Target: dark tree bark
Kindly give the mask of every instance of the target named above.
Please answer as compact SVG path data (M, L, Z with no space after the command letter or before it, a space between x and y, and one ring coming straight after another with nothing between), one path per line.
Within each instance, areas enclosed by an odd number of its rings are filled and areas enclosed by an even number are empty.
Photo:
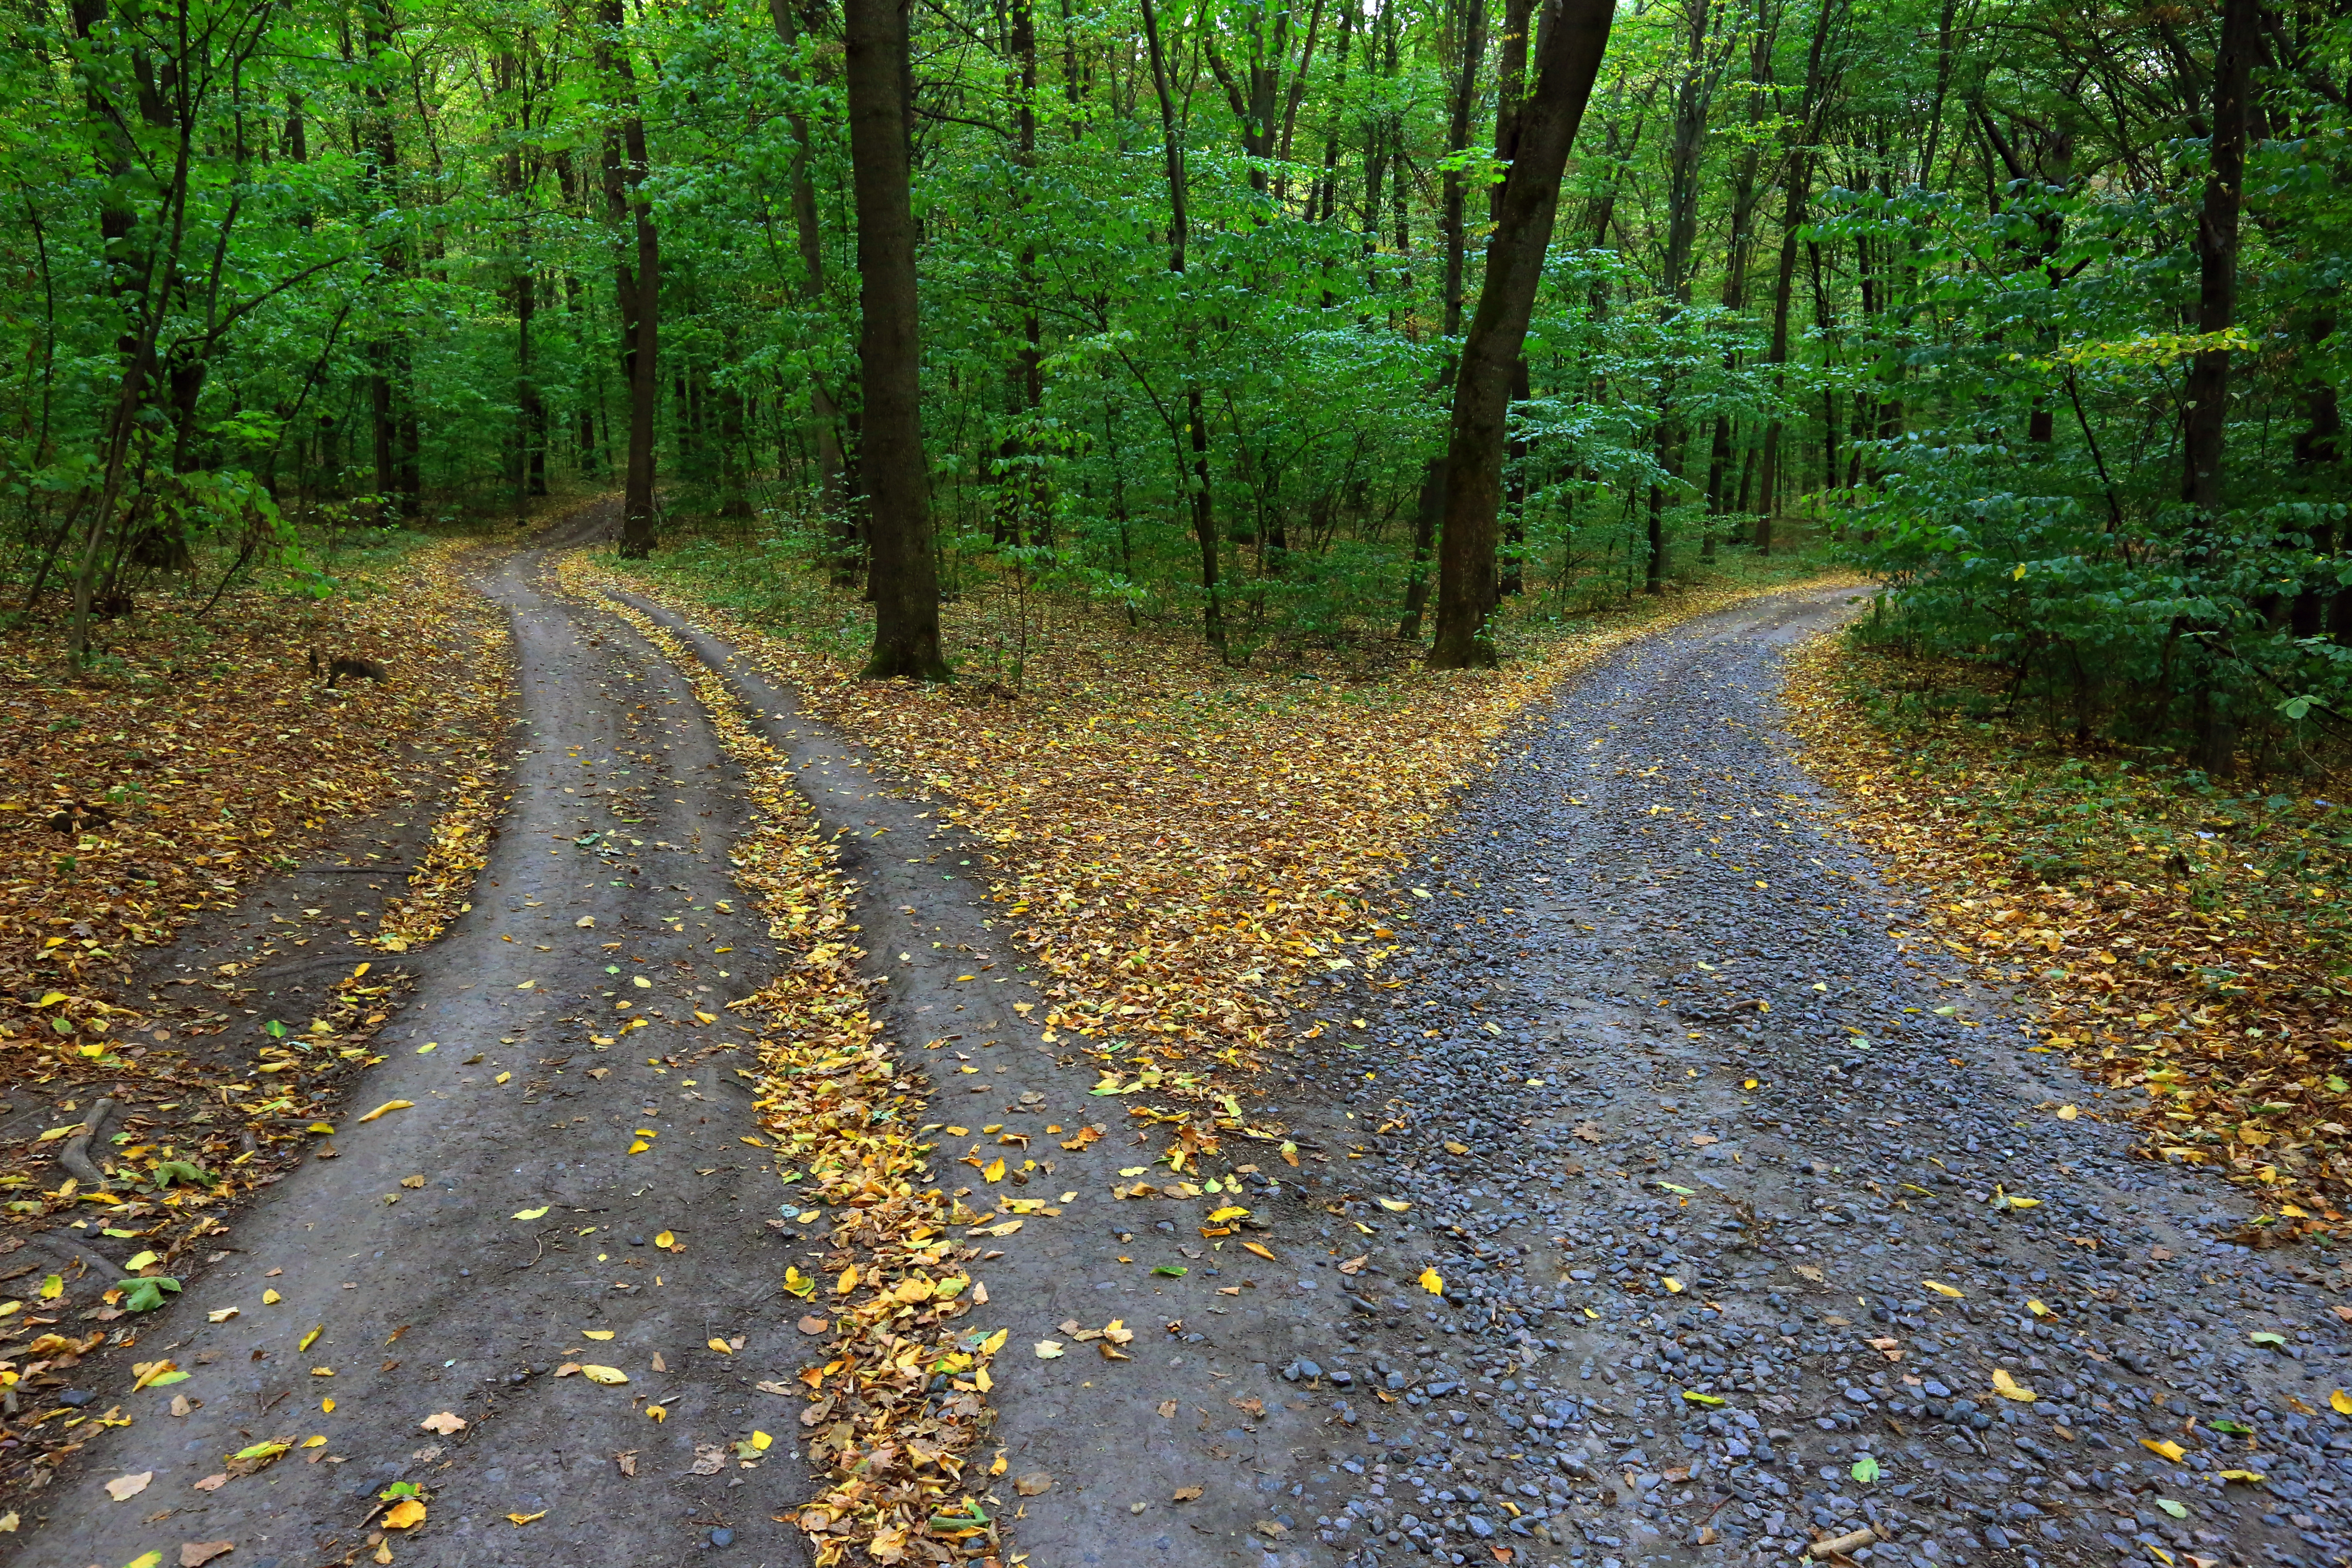
M1673 136L1667 160L1667 238L1663 278L1668 321L1690 302L1692 259L1698 225L1698 163L1711 95L1706 51L1711 12L1710 0L1685 0L1689 26L1684 72L1676 92ZM1680 484L1686 432L1676 402L1677 387L1671 374L1661 384L1654 456L1664 479L1650 485L1647 499L1647 547L1645 586L1653 595L1662 591L1667 563L1664 514L1667 488Z
M2195 241L2200 274L2197 331L2210 339L2233 328L2248 130L2251 69L2260 41L2260 0L2225 0L2220 44L2210 81L2210 162ZM2231 353L2224 347L2208 347L2191 359L2185 387L2182 496L2192 509L2186 554L2191 567L2204 568L2216 561L2221 551L2221 517L2226 502L2223 466ZM2216 687L2214 659L2208 655L2195 702L2193 755L2199 766L2216 775L2231 770L2238 728Z
M846 70L862 316L859 352L864 400L860 465L870 512L871 588L876 608L876 641L864 674L870 679L903 677L929 681L952 679L940 647L938 575L920 416L919 310L915 223L911 208L908 0L848 0L845 10Z
M2209 167L2195 240L2200 274L2197 328L2200 335L2221 334L2234 326L2240 228L2247 139L2247 102L2252 62L2259 40L2259 0L2225 0L2220 47L2212 76ZM2199 547L2210 551L2212 528L2224 505L2222 463L2229 396L2230 351L2216 346L2192 357L2185 387L2182 496L2198 512Z
M1485 46L1485 0L1465 0L1448 18L1457 52L1449 86L1449 161L1467 150L1476 100L1476 85ZM1431 588L1428 570L1444 511L1446 494L1445 457L1429 458L1420 495L1407 592L1397 636L1407 640L1418 638ZM1444 331L1449 340L1461 334L1466 239L1464 174L1452 169L1442 176L1440 226L1445 247L1443 279ZM1440 383L1454 379L1455 367L1449 359L1438 374Z
M1441 668L1492 663L1496 655L1484 632L1496 598L1496 524L1513 370L1521 352L1556 214L1560 180L1609 37L1614 9L1612 0L1555 0L1543 9L1536 49L1537 86L1518 121L1519 154L1508 173L1488 249L1480 300L1466 337L1454 395L1449 448L1436 637L1428 663Z
M604 148L604 184L608 219L614 230L616 300L623 325L623 370L629 392L630 414L620 554L639 560L650 554L656 534L655 428L660 385L657 373L658 307L661 270L658 240L649 199L642 190L648 169L647 149L625 37L624 0L600 0L596 47L600 69L613 84L623 114L619 125L607 130ZM633 250L622 250L624 225L634 237Z

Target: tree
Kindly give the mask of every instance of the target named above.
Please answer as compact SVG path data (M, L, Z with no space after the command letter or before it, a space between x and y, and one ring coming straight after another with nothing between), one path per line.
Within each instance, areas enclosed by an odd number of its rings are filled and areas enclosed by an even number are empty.
M1444 524L1441 542L1437 626L1429 662L1433 668L1454 668L1495 662L1486 625L1497 602L1496 563L1497 522L1513 369L1524 342L1553 227L1561 178L1609 37L1615 9L1609 0L1549 0L1539 12L1535 56L1537 75L1531 100L1516 117L1518 153L1504 181L1477 308L1464 343L1446 458Z
M873 651L864 673L869 678L906 677L934 682L952 679L940 647L938 579L920 413L920 358L915 225L909 176L910 61L908 27L910 0L849 0L846 8L846 77L861 280L859 359L865 408L860 461L870 512L871 586L877 614Z

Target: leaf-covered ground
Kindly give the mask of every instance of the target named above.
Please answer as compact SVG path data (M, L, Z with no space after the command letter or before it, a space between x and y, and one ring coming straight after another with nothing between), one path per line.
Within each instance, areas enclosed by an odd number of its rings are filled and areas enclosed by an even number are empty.
M830 1476L825 1490L793 1512L820 1568L863 1558L884 1563L982 1560L997 1551L1000 1534L978 1499L989 1485L975 1451L990 1427L988 1364L1007 1337L964 1321L988 1298L967 1267L981 1254L951 1233L978 1216L928 1179L933 1144L920 1141L928 1090L923 1074L900 1065L866 1005L855 909L834 850L793 783L791 764L751 725L743 700L667 630L631 607L598 595L597 603L651 641L690 683L725 748L745 773L754 825L734 850L739 880L754 894L788 963L758 993L733 1005L756 1022L761 1069L757 1108L787 1182L803 1186L805 1202L837 1215L824 1276L788 1269L782 1289L806 1303L803 1328L830 1334L831 1356L800 1374L808 1402L800 1414L814 1466Z
M0 1274L56 1270L37 1310L0 1327L0 1381L19 1392L3 1479L23 1479L27 1460L53 1463L100 1412L52 1407L39 1397L121 1318L177 1289L173 1263L221 1229L225 1210L330 1131L339 1089L370 1060L368 1043L403 980L394 956L436 936L463 900L500 805L496 731L510 689L505 622L458 576L467 545L447 541L352 573L343 594L319 609L264 589L228 596L205 619L162 600L122 626L95 670L78 674L57 657L52 627L20 627L0 653L0 1052L15 1098L14 1135L0 1143L0 1214L15 1236ZM366 846L349 842L354 820L411 806L417 863L355 920L319 908L273 913L257 936L219 925L257 879L331 852L364 866ZM338 948L345 953L275 1014L249 1005L257 970ZM385 665L383 684L346 677L333 691L310 668L311 647ZM178 974L161 963L163 949L204 931L205 973ZM146 1288L91 1264L112 1252ZM262 1025L257 1050L215 1037Z
M1278 1044L1309 980L1349 966L1376 975L1395 945L1395 911L1415 900L1395 882L1409 846L1429 832L1516 715L1570 675L1634 637L1784 584L1730 584L1630 605L1570 624L1517 629L1516 654L1500 671L1433 674L1401 658L1369 668L1352 658L1307 654L1273 669L1226 668L1192 640L1130 627L1113 616L1062 607L1025 636L1018 692L992 680L932 688L860 680L856 601L802 587L785 596L716 552L681 552L637 568L599 563L751 652L800 692L807 710L959 802L950 817L994 847L993 865L944 873L987 879L1037 960L1055 975L1044 1022L1163 1096L1208 1100L1215 1068L1251 1071ZM982 647L1003 634L995 611L977 597L948 606L950 646ZM1333 1017L1304 1024L1309 1034L1354 1023Z
M1840 791L1855 827L1900 876L1925 889L1916 952L1946 953L2042 1005L2041 1050L2065 1052L2095 1085L2080 1106L2051 1106L2053 1113L2127 1120L2140 1128L2147 1157L2214 1167L2272 1203L2276 1217L2249 1240L2333 1231L2352 1204L2352 953L2345 941L2352 923L2352 816L2332 787L2270 782L2228 787L2121 752L2065 746L1982 710L1958 672L1916 668L1828 637L1792 658L1788 700L1811 768Z

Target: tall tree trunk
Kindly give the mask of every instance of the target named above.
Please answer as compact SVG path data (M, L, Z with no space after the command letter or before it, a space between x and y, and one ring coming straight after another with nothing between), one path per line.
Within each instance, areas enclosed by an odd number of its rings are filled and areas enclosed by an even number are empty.
M1015 100L1014 220L1024 230L1015 266L1015 300L1022 318L1022 338L1009 368L1008 380L1015 429L1001 445L1005 531L1019 544L1041 536L1048 514L1028 438L1042 401L1042 322L1036 247L1027 227L1034 219L1030 208L1033 177L1037 164L1035 100L1038 83L1034 0L1012 0L1010 39L1013 70L1009 85Z
M395 324L381 329L370 345L372 426L376 490L401 516L415 517L422 510L417 455L413 449L415 424L411 408L411 350L404 329ZM389 0L376 0L362 8L362 39L372 68L363 95L367 107L364 136L369 158L362 180L379 211L402 205L396 122L386 81L394 32ZM390 284L380 291L398 298L398 282L411 271L407 244L395 235L378 250L378 265Z
M1494 662L1495 653L1484 632L1496 601L1496 521L1513 368L1520 355L1556 214L1560 180L1608 39L1614 11L1612 0L1561 0L1556 10L1547 5L1536 43L1537 87L1518 122L1519 153L1507 174L1495 231L1488 243L1481 297L1466 336L1453 407L1436 635L1429 663L1439 669Z
M846 0L846 69L862 317L859 347L864 407L860 459L864 489L870 501L871 584L876 608L876 634L866 678L951 679L940 646L938 575L921 424L916 227L911 207L909 0Z
M858 521L847 496L840 409L824 374L812 359L806 374L810 408L808 429L818 468L818 498L831 550L832 580L836 587L855 584L858 567ZM795 142L790 163L791 200L803 276L797 291L803 308L813 312L824 308L826 286L822 230L811 170L811 133L808 117L794 106L786 116ZM801 30L791 0L770 0L772 25L787 49L797 55Z
M630 415L620 552L625 558L643 559L651 553L657 531L655 511L655 432L660 384L657 371L660 256L650 200L642 188L648 171L648 155L627 43L624 0L599 0L598 66L613 86L622 116L618 126L607 129L604 145L604 183L608 219L614 232L616 299L623 327L623 367L629 392ZM634 240L633 251L621 249L625 225Z
M1448 163L1456 163L1468 146L1485 43L1485 0L1462 0L1448 17L1457 52L1449 83ZM1427 459L1417 510L1411 565L1398 637L1409 640L1418 638L1431 588L1428 570L1444 512L1446 493L1445 459L1442 454ZM1465 182L1461 171L1450 168L1442 178L1440 226L1445 247L1442 286L1444 331L1449 341L1460 335L1462 324L1466 241ZM1441 385L1454 379L1455 366L1449 355L1437 373Z
M1676 91L1674 130L1667 158L1667 232L1663 279L1668 323L1690 302L1692 261L1699 216L1698 167L1710 97L1706 49L1711 17L1710 0L1685 0L1688 28L1684 72ZM1654 459L1663 479L1652 482L1648 491L1645 586L1650 593L1662 592L1667 562L1664 513L1667 489L1679 485L1685 433L1676 403L1679 388L1672 373L1662 379L1654 433Z
M1774 412L1765 429L1759 468L1755 545L1759 555L1769 556L1773 546L1773 526L1780 500L1784 423L1779 412L1785 395L1791 306L1801 231L1807 222L1812 171L1811 148L1825 94L1825 54L1838 0L1820 0L1808 57L1807 76L1787 156L1780 248L1776 274L1771 341L1767 362L1772 368Z
M1222 653L1226 647L1220 596L1220 548L1214 521L1203 398L1193 374L1199 350L1197 341L1189 326L1186 332L1187 382L1185 441L1189 446L1190 471L1184 478L1192 525L1201 558L1204 639ZM1171 195L1170 270L1181 275L1186 270L1189 228L1186 165L1171 85L1152 0L1140 0L1153 79L1160 112L1166 178ZM1187 453L1180 447L1180 474Z
M2261 27L2260 0L2224 0L2221 39L2210 82L2210 162L2195 241L2200 273L2197 331L2210 341L2235 326L2239 237L2247 146L2250 76ZM2213 345L2192 357L2184 389L2182 495L2192 510L2187 557L2193 569L2217 564L2221 547L2221 517L2227 500L2223 472L2231 362L2230 350ZM2239 729L2215 680L2217 658L2206 655L2194 714L2195 761L2210 774L2231 771Z

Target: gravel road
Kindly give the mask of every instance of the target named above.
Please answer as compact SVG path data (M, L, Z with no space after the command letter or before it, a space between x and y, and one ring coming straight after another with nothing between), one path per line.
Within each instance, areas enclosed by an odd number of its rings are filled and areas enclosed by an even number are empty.
M1337 994L1324 1014L1346 1040L1299 1075L1309 1121L1354 1159L1355 1194L1323 1227L1331 1254L1307 1272L1326 1294L1349 1289L1354 1310L1269 1362L1268 1392L1308 1391L1328 1424L1267 1500L1273 1521L1318 1544L1313 1562L1581 1564L1772 1560L1871 1527L1851 1555L1874 1563L2341 1563L2351 1542L2337 1489L2352 1472L2352 1425L2329 1411L2329 1394L2352 1379L2328 1259L2297 1250L2254 1252L2225 1241L2255 1209L2215 1176L2136 1161L2088 1085L2028 1045L2019 1008L1906 932L1910 901L1881 883L1790 760L1772 708L1781 652L1844 613L1841 595L1766 600L1643 642L1580 681L1525 732L1412 879L1420 913L1402 985L1368 1016L1361 990ZM1425 1267L1443 1278L1442 1300L1413 1283ZM1393 1228L1381 1198L1413 1205ZM1371 1251L1350 1282L1344 1255Z
M2336 1563L2347 1550L2336 1479L2352 1428L2328 1410L2346 1344L2325 1257L2229 1244L2251 1206L2214 1176L2134 1161L2093 1090L2028 1045L2013 1007L1936 956L1787 757L1771 706L1780 653L1847 613L1842 595L1759 601L1633 645L1535 714L1411 875L1400 968L1328 982L1323 1031L1248 1110L1293 1129L1302 1163L1231 1142L1185 1191L1082 1060L1017 1016L1038 978L981 891L985 853L939 823L939 803L803 718L748 658L642 600L744 695L846 857L880 1016L930 1084L944 1162L1013 1142L1031 1212L972 1261L1010 1343L996 1380L997 1516L1034 1567L1331 1568L1427 1563L1599 1567L1784 1559L1824 1538L1870 1563ZM824 1220L780 1209L725 1026L696 1019L758 985L770 947L728 877L744 791L677 671L617 619L550 592L536 548L484 580L515 615L523 680L513 805L470 917L410 963L419 980L352 1106L413 1100L255 1200L214 1268L87 1374L133 1422L96 1435L0 1549L10 1562L80 1568L223 1540L252 1568L381 1559L369 1523L385 1486L406 1479L432 1491L431 1523L387 1547L396 1561L456 1565L808 1562L782 1510L807 1498L791 1380L811 1353L777 1278L828 1263ZM210 1489L226 1455L261 1438L329 1441ZM158 1346L196 1375L122 1397ZM626 1386L552 1375L565 1358L622 1368ZM600 1050L593 1033L640 1009L659 1026ZM762 1427L783 1437L763 1456L732 1447ZM104 1483L145 1471L149 1484L118 1502Z

